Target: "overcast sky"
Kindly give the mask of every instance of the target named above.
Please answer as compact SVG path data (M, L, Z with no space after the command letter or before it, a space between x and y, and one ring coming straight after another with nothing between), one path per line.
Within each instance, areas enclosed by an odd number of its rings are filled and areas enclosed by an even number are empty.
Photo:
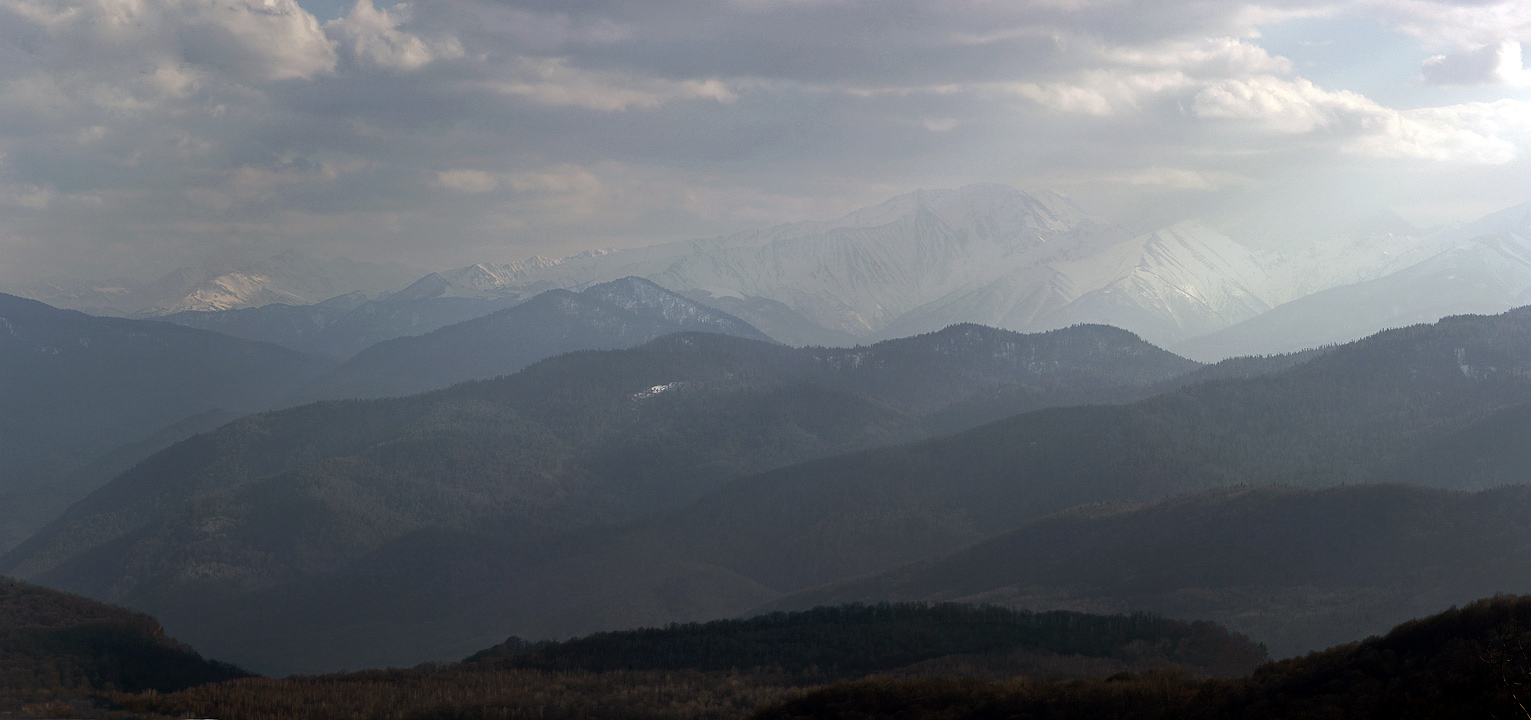
M1069 194L1091 209L1137 228L1266 203L1300 208L1319 200L1392 207L1422 225L1468 218L1531 198L1531 79L1521 47L1531 54L1531 2L1400 0L1249 4L1226 0L439 0L393 5L306 0L0 0L0 283L63 276L145 276L210 257L251 258L291 247L374 260L397 260L428 269L716 234L792 220L828 218L907 190L993 181Z

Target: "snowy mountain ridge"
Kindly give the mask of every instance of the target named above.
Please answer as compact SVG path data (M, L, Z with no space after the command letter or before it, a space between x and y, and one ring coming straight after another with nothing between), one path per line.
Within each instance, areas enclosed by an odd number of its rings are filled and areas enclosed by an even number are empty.
M1065 196L1049 192L1030 194L1000 184L908 193L833 221L796 223L734 235L548 261L537 259L518 265L493 292L524 293L560 287L578 289L632 274L691 297L759 299L782 305L816 325L866 340L930 332L958 322L976 322L1019 331L1047 330L1082 322L1102 322L1127 327L1156 342L1172 342L1238 322L1271 307L1272 281L1252 252L1204 226L1189 222L1135 238L1118 226L1096 220ZM467 277L482 272L471 266L450 272Z

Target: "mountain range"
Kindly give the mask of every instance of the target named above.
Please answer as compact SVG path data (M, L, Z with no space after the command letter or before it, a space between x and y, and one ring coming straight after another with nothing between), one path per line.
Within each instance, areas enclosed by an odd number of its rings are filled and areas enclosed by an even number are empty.
M734 235L619 251L589 252L558 261L539 257L521 263L476 265L437 275L445 292L475 297L520 296L552 288L578 288L632 274L739 316L789 345L838 344L909 335L967 321L1029 333L1085 322L1120 326L1199 360L1297 351L1456 314L1501 312L1525 303L1531 283L1531 204L1520 205L1463 225L1422 232L1390 212L1294 224L1287 218L1246 219L1223 230L1192 220L1137 236L1097 218L1055 193L1028 194L1002 185L974 185L953 190L917 191L829 222L796 223Z
M570 531L628 522L701 497L730 479L812 458L915 438L1042 406L1133 399L1199 367L1122 331L1093 325L1031 336L961 325L935 334L853 349L794 349L761 341L708 333L673 334L632 350L570 353L503 378L400 399L320 403L247 417L176 445L133 467L3 558L4 572L140 607L162 609L180 634L188 627L181 600L278 587L296 597L307 580L380 557L402 557L386 546L432 541L440 532L488 532L516 547L529 547ZM409 659L415 635L403 634L402 650L367 648L380 665ZM254 654L230 655L224 646L199 646L244 663ZM442 641L485 644L483 635Z
M205 477L198 472L140 466L74 509L64 519L0 560L0 571L152 609L184 636L221 655L258 668L309 669L410 662L474 646L496 632L534 638L742 614L795 593L955 551L1084 503L1143 502L1237 484L1323 486L1401 480L1459 491L1525 482L1526 443L1497 441L1530 433L1531 310L1497 316L1455 317L1257 368L1201 368L1133 391L1156 396L1128 404L1004 409L1001 420L950 435L846 453L850 442L824 448L827 457L752 473L747 468L690 486L692 497L546 532L528 542L527 521L405 525L419 530L386 538L330 513L301 510L289 493L366 517L394 517L361 496L324 488L318 471L250 484L222 496L194 488L147 490L162 478ZM312 517L327 549L337 547L335 536L366 539L343 561L322 560L325 572L298 577L284 565L256 566L309 551L221 528L266 528L279 517ZM464 476L371 459L395 451L403 458L444 457L442 452L394 450L386 443L333 467L356 468L341 487L384 487L377 482ZM1366 631L1387 618L1348 616L1332 609L1312 626L1267 624L1255 638L1287 649L1320 647L1315 639ZM657 373L621 389L628 397L684 403L686 386ZM751 409L732 416L706 414L693 404L682 414L712 429L761 437ZM1259 604L1290 609L1278 590L1265 599L1231 592L1197 607L1200 615ZM663 469L644 484L605 476L635 493L616 503L625 508L678 477ZM569 355L496 382L529 384L543 370L609 355ZM649 436L622 446L648 452L689 446L683 436ZM318 404L305 409L325 427L369 427ZM907 393L933 372L887 374L888 387ZM131 518L129 497L148 507L186 507L179 517L163 510ZM1407 586L1409 576L1394 576L1357 596L1387 599L1381 585ZM870 427L833 410L833 428ZM840 351L843 365L869 366L852 350ZM899 424L881 425L885 443L899 440ZM779 347L731 340L738 352ZM1451 522L1497 527L1469 513ZM199 587L213 566L228 577ZM457 390L485 399L493 396L472 384ZM193 452L190 445L161 454L164 461ZM633 455L619 456L625 474L638 468ZM385 507L418 506L409 494ZM603 374L587 368L578 373L586 384ZM674 336L653 347L710 336ZM1342 542L1343 536L1314 536L1314 542ZM532 512L532 518L551 518L550 506ZM103 525L131 534L103 537ZM1503 590L1519 590L1505 571ZM303 536L288 524L282 537ZM696 457L676 466L700 467ZM1449 586L1452 575L1430 579Z
M1531 301L1531 204L1516 206L1469 223L1424 232L1388 211L1359 214L1314 208L1323 218L1298 219L1299 210L1214 224L1191 220L1139 235L1097 218L1057 193L1026 193L1003 185L976 185L950 190L917 191L827 222L801 222L726 236L617 251L588 251L566 258L478 264L424 275L408 286L399 278L382 292L281 297L247 293L225 302L178 301L143 311L177 323L280 344L308 353L344 360L377 342L415 335L494 312L551 289L577 290L631 276L642 277L695 301L740 318L786 345L844 346L936 330L951 324L976 323L1029 333L1081 323L1112 324L1197 360L1289 352L1357 339L1375 332L1457 314L1501 312ZM285 280L280 256L266 263L267 285L314 287L308 274Z
M1140 502L1236 484L1326 486L1392 479L1461 490L1525 481L1522 445L1484 440L1519 433L1531 395L1531 311L1469 316L1389 332L1320 353L1197 366L1117 330L1092 325L1030 336L973 326L855 349L800 349L714 334L675 334L633 350L575 353L544 361L514 375L398 400L317 404L248 418L168 449L130 470L0 560L0 571L151 610L199 646L257 668L310 669L414 662L471 647L498 633L534 638L736 614L796 592L955 551L1083 503ZM1292 648L1308 641L1297 630L1270 627L1264 640ZM1477 454L1469 469L1452 467L1453 459Z

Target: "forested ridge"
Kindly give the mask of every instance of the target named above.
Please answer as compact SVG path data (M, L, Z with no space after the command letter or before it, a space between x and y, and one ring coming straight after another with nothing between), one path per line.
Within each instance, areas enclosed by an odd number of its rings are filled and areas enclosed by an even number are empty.
M246 672L227 664L205 660L193 650L167 637L163 628L151 616L84 598L0 577L0 697L23 698L69 692L75 693L104 692L174 691L200 684L247 676Z
M1512 718L1531 697L1531 597L1499 596L1403 624L1384 635L1261 666L1238 678L1203 678L1173 667L1055 677L1037 674L985 675L980 664L954 669L916 664L903 673L885 673L826 683L776 669L701 671L680 654L660 658L670 669L553 670L516 666L511 660L533 648L499 648L468 662L282 679L253 678L203 685L172 693L103 694L117 709L96 716L160 718L211 716L236 720L405 720L519 718L717 719L886 718L958 720L999 717L1042 720L1219 719L1304 720L1311 718ZM759 629L779 620L770 619L642 631L625 637L658 639L661 652L678 648L663 641L714 631L730 636L754 622ZM620 633L581 639L557 646L565 659L602 658ZM1080 616L1084 642L1062 638L1064 644L1089 645L1092 631L1111 625L1108 618ZM954 608L904 607L905 614L953 612ZM877 613L889 610L863 607L820 612ZM964 612L981 615L995 611L970 608Z
M1204 675L1243 675L1266 658L1264 649L1211 623L1177 621L1144 614L1103 616L1069 612L1034 613L997 607L948 604L885 604L828 606L793 612L779 612L742 619L672 625L667 627L602 633L570 640L527 643L516 638L472 656L466 661L542 670L768 670L808 679L852 677L888 671L949 656L960 656L973 667L1006 666L1006 655L1023 651L1039 656L1075 656L1118 660L1123 668L1173 664ZM1033 657L1037 667L1047 664Z
M1026 679L998 683L974 679L871 679L831 686L756 714L757 720L819 719L845 720L894 716L910 720L1006 717L1021 720L1060 718L1078 719L1303 720L1310 718L1433 718L1442 720L1523 717L1531 697L1531 598L1505 596L1481 601L1398 626L1386 635L1263 666L1246 679L1197 681L1181 673L1159 672L1101 680L1041 683Z
M853 602L905 602L941 599L1043 609L1064 608L1094 612L1144 611L1216 621L1267 644L1276 658L1302 653L1383 631L1407 619L1499 592L1531 592L1531 485L1511 485L1474 493L1394 484L1309 489L1286 486L1244 486L1215 489L1149 504L1085 506L1044 518L952 553L924 559L878 574L833 583L773 601L765 609L793 609Z

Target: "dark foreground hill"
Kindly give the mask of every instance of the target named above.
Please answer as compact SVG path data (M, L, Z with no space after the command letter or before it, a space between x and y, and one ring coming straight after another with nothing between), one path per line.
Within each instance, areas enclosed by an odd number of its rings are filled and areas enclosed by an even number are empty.
M1203 676L1234 677L1248 673L1267 658L1265 648L1208 622L1178 622L1144 614L1106 616L1060 611L1042 613L954 604L853 604L703 623L604 633L558 642L527 643L517 638L474 655L466 661L532 669L604 672L619 670L676 670L723 671L745 669L781 672L795 678L821 680L891 672L926 674L934 672L1004 676L1019 674L1040 677L1099 674L1173 666Z
M1249 678L1230 681L1194 681L1182 675L1157 673L1095 681L1040 683L1022 680L1001 683L953 679L874 679L832 686L755 715L758 720L857 720L895 716L906 720L988 718L1044 719L1175 718L1190 720L1266 720L1428 718L1441 720L1525 717L1531 694L1531 599L1500 596L1399 626L1386 635L1263 666Z
M884 672L909 678L956 674L979 677L1102 678L1118 673L1173 668L1198 677L1236 677L1252 671L1265 657L1263 648L1207 622L1185 623L1144 615L1103 616L1061 612L1039 614L957 605L836 606L754 618L600 634L559 643L523 643L515 639L477 654L463 662L403 670L230 683L169 695L118 699L130 708L167 714L293 720L377 717L383 707L392 718L481 717L734 718L818 683Z
M597 285L578 293L565 290L551 290L511 307L415 336L393 338L371 346L314 381L302 394L303 400L400 396L445 387L456 383L514 373L535 362L567 352L629 348L664 335L686 331L709 332L768 342L772 339L738 318L695 302L641 278L631 277Z
M1281 487L1219 489L1144 506L1118 505L1087 506L1039 520L951 554L927 559L873 576L844 581L782 598L767 607L789 609L832 603L949 600L1041 609L1056 608L1105 612L1136 610L1215 620L1265 643L1279 658L1382 632L1409 618L1499 592L1531 592L1531 486L1523 485L1472 493L1396 485L1371 485L1315 490Z
M125 473L0 561L7 572L152 611L179 634L211 652L262 669L313 669L406 663L457 656L515 631L498 623L499 604L472 583L442 580L436 569L499 566L507 557L525 559L569 531L627 522L695 499L733 478L811 458L923 436L933 416L948 424L1002 408L1129 398L1197 366L1116 329L1085 326L1030 336L960 325L939 333L853 349L800 349L714 334L673 335L632 350L566 354L511 376L402 399L321 403L246 418L163 451ZM775 596L726 574L688 579L584 629L717 617ZM562 608L584 607L592 597L548 597ZM265 618L231 619L250 606Z
M70 479L108 451L150 439L157 431L209 411L249 411L265 409L321 372L329 365L284 348L156 322L95 317L0 293L0 549L9 547L110 478L94 473Z
M250 720L356 720L381 717L417 720L440 718L652 718L732 720L747 717L769 720L805 718L959 720L1000 717L1027 720L1263 720L1437 718L1446 720L1525 717L1521 707L1531 700L1531 598L1498 597L1400 625L1387 634L1298 658L1262 665L1243 678L1206 680L1173 669L1115 673L1103 679L1092 673L1064 673L1064 679L1048 680L1045 675L988 680L970 664L948 674L941 663L916 664L898 672L817 687L802 687L803 678L769 670L544 670L512 667L492 661L278 680L250 679L149 696L116 695L117 702L134 711L177 717L238 717ZM736 623L586 638L547 648L579 658L597 657L614 646L609 639L649 638L672 650L673 640L713 626L732 638L749 625ZM1104 627L1126 628L1125 620L1076 615L1085 637ZM670 662L679 667L698 664L678 655Z
M249 676L243 671L230 665L206 660L191 649L171 639L151 616L0 577L0 698L38 696L63 692L174 691L205 683Z

